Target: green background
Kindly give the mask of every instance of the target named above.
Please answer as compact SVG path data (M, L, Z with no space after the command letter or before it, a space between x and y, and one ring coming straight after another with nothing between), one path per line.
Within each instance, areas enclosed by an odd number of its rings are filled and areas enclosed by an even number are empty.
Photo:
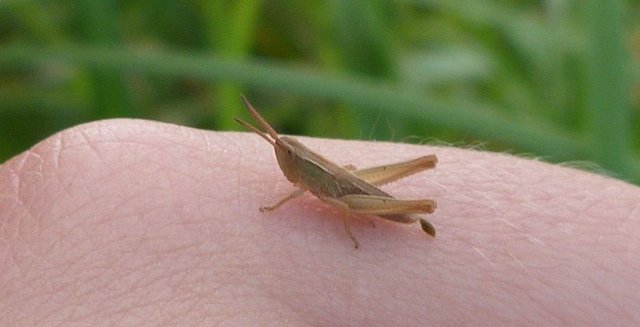
M344 0L308 1L279 0L185 1L163 0L119 1L93 0L50 1L0 0L0 163L55 132L83 122L113 117L137 117L217 130L241 130L231 117L247 117L238 96L244 92L281 133L324 137L477 146L581 166L634 182L640 183L638 91L640 43L639 3L610 0L550 1Z

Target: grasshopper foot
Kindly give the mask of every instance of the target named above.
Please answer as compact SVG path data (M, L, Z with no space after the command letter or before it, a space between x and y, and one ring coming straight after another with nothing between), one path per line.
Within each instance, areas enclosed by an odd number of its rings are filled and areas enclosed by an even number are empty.
M426 220L421 218L420 221L421 226L424 231L428 234L434 237L435 237L436 233L436 231L434 227L431 223Z

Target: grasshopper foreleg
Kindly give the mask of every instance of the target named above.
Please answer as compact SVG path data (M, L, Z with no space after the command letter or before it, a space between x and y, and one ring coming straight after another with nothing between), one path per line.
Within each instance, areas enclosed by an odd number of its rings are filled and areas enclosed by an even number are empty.
M280 200L275 204L271 206L264 206L259 209L262 212L267 211L271 211L276 209L288 201L296 198L302 195L306 190L302 188L300 188Z

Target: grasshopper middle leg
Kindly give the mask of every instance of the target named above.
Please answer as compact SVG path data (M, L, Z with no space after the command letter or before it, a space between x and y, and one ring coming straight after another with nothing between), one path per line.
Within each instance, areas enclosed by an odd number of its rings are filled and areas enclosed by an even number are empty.
M342 210L344 215L344 227L345 231L350 238L353 242L356 249L359 248L359 243L357 239L351 230L350 220L351 216L351 210L348 204L338 199L326 197L324 197L320 199Z

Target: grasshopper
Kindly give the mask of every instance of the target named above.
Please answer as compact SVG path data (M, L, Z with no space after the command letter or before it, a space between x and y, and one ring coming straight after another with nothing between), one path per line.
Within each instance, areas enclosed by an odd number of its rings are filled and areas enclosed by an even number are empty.
M388 220L405 224L420 222L422 229L428 234L435 237L435 227L417 213L432 213L436 207L435 201L426 199L422 200L405 200L397 199L377 187L427 169L434 168L438 158L434 155L424 156L408 161L358 170L354 165L340 166L316 153L292 137L280 136L255 109L244 96L241 96L244 105L262 129L260 129L234 116L234 120L249 130L255 132L274 147L277 161L284 175L297 189L273 205L261 207L260 212L275 210L288 201L296 198L309 191L321 200L340 209L344 215L344 228L357 250L359 242L351 230L350 220L352 213L375 215Z

